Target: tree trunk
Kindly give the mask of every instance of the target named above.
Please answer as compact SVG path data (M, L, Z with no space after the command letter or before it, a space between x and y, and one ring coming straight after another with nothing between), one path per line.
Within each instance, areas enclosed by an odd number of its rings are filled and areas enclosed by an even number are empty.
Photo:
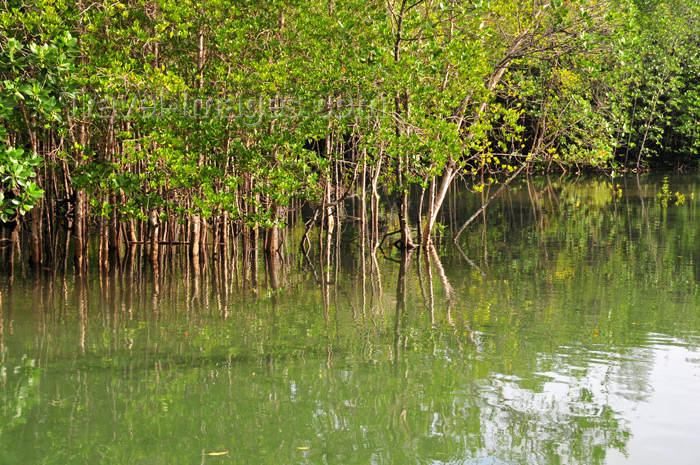
M108 247L110 254L110 261L114 258L119 259L120 233L120 226L118 212L115 208L111 212L109 220L108 243ZM110 195L110 202L113 206L117 206L117 198L115 194Z
M191 216L190 221L190 252L191 258L193 265L198 266L200 258L200 244L199 246L200 238L200 220L199 215L196 214Z
M432 243L431 233L445 198L447 192L457 172L456 163L452 162L447 166L443 177L441 185L436 197L430 199L431 203L428 218L422 234L422 245L425 247Z
M278 226L281 207L274 205L271 207L274 220L274 225L266 230L265 243L265 252L268 254L276 254L279 249L279 228Z
M75 260L76 274L81 275L87 271L88 262L87 251L87 235L86 226L87 206L86 193L84 189L81 189L76 192L76 198L74 212L74 225L75 245L74 256Z
M401 248L408 249L416 248L416 244L413 242L412 235L410 228L408 208L409 206L409 196L407 191L401 192L399 203L399 221L401 236L400 242Z
M152 210L149 215L149 229L150 235L149 239L150 243L149 258L152 263L154 267L158 265L159 249L159 234L160 230L158 213L156 210Z
M42 241L41 235L43 219L42 204L40 201L30 212L31 223L30 224L30 263L33 268L41 266L43 262Z

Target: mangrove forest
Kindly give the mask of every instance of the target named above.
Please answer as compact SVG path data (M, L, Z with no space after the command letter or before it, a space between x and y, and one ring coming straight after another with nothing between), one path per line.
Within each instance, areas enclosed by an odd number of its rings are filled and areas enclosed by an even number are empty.
M91 241L96 241L92 266L108 267L122 260L124 252L137 244L155 264L165 245L178 245L196 264L261 247L270 255L280 251L287 225L302 218L309 230L319 227L322 248L349 220L360 223L361 239L374 247L391 232L390 242L403 249L432 243L451 186L458 182L477 194L523 173L606 171L615 189L615 176L626 171L640 172L655 167L694 169L700 159L699 5L693 0L535 0L530 2L431 0L312 2L281 0L258 2L216 0L196 1L147 0L112 2L5 0L0 8L0 218L6 262L28 261L35 268L55 268L64 262L79 274L86 272ZM353 201L352 216L344 209ZM380 198L390 198L386 209Z

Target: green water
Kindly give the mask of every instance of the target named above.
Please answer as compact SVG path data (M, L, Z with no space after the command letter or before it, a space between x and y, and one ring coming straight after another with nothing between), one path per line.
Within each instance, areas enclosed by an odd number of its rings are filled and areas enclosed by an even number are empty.
M535 178L512 185L460 239L461 251L441 240L434 253L415 252L405 257L385 245L375 260L362 256L352 224L344 225L342 246L332 252L332 264L325 266L317 252L306 258L290 244L288 258L275 280L267 278L262 257L257 282L245 282L242 270L231 268L223 281L211 273L196 277L185 266L173 266L153 280L146 264L113 276L91 275L83 285L73 277L32 276L28 271L0 279L0 464L488 464L698 464L700 446L700 176L670 176L670 190L686 195L683 203L658 199L662 177L617 179L620 189L614 193L604 177L573 179ZM439 222L457 225L479 206L479 198L457 191L448 200L450 211Z

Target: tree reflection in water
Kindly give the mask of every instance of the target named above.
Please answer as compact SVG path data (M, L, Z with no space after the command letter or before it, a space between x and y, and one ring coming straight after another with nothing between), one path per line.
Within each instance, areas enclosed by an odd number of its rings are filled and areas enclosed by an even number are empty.
M12 285L3 280L0 307L0 456L5 463L110 463L187 464L214 461L201 451L226 451L234 463L305 463L604 464L613 449L623 456L631 436L630 409L650 399L656 382L651 376L660 344L696 347L699 326L697 276L698 211L694 202L678 207L656 203L648 188L623 187L624 195L616 200L599 180L573 183L532 180L511 187L487 211L487 225L464 231L458 248L441 244L412 252L342 245L354 241L352 224L346 223L321 241L322 247L279 255L256 254L238 263L219 256L211 267L194 270L183 255L180 265L153 267L134 258L112 274L107 270L81 278L60 275L16 276ZM660 343L653 332L672 336ZM698 195L697 183L684 189ZM488 257L479 241L489 241ZM304 233L290 232L290 242Z

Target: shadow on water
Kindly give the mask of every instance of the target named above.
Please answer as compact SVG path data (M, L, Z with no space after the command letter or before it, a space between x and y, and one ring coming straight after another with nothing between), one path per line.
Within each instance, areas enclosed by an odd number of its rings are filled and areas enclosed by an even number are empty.
M651 431L634 413L642 404L664 405L657 394L669 387L662 381L678 374L673 368L696 374L700 321L698 228L697 178L670 180L687 201L660 203L657 180L621 179L621 194L600 178L573 180L534 178L509 186L462 235L456 247L446 240L413 252L380 247L353 224L334 217L333 228L319 231L290 230L280 253L267 254L251 247L196 260L172 246L124 254L118 264L77 277L65 272L16 270L0 286L0 463L196 464L223 461L238 463L341 463L568 464L623 463L626 455L637 458L653 440L635 441ZM479 207L478 199L460 194L451 197L455 217L439 220L456 225ZM668 411L693 398L693 375L687 374ZM695 443L686 438L699 428L680 420L676 436L689 455ZM663 354L671 354L680 361L669 364ZM312 246L295 248L306 239Z

